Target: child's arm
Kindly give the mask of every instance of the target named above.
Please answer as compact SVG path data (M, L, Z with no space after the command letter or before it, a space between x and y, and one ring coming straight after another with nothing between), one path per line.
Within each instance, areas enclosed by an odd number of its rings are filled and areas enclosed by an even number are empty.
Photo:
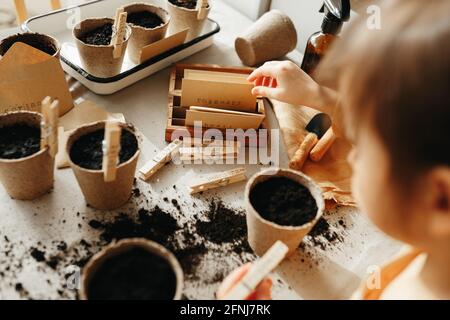
M321 86L295 64L289 61L272 61L266 63L255 71L248 77L248 81L255 83L252 93L258 95L295 105L300 105L307 106L328 114L334 118L337 112L336 107L338 104L338 93L331 89ZM341 119L334 119L334 125L340 126ZM276 80L270 82L264 81L267 77ZM274 85L270 84L277 83Z

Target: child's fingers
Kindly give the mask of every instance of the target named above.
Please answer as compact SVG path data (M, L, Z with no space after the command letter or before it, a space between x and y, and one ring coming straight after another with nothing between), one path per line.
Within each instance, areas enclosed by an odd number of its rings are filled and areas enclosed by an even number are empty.
M254 86L261 86L263 84L264 78L265 77L261 77L257 78L254 82Z
M231 274L226 277L220 286L216 294L217 298L220 299L226 296L226 295L230 290L232 288L236 285L238 281L242 279L248 271L250 269L251 265L252 264L248 263L234 270Z
M263 86L275 88L277 87L277 83L276 79L269 77L259 77L253 82L254 86Z
M266 278L261 282L255 290L255 292L250 295L247 299L248 300L271 300L272 298L272 289L273 283L271 278Z
M278 85L277 80L275 78L271 78L271 80L269 86L269 87L276 88Z
M263 77L262 86L269 87L270 87L271 79L273 78L269 77Z
M276 100L277 92L278 92L276 88L267 87L261 86L257 86L252 89L252 94L256 96L260 96L270 98L275 98Z
M253 82L258 78L267 77L276 78L277 75L275 70L274 66L275 65L265 64L263 66L253 71L247 79L247 81L252 82Z

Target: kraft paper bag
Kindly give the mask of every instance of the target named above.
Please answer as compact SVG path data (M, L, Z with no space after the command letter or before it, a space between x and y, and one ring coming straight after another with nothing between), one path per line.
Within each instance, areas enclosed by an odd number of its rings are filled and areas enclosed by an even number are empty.
M26 110L39 112L41 108L41 101L47 96L58 99L60 104L60 116L69 111L74 106L67 82L59 60L41 51L23 43L19 42L14 44L0 60L0 113L4 113L10 111Z
M351 146L345 139L338 137L335 142L322 159L321 161L315 162L308 159L302 169L302 172L311 177L321 188L328 207L336 204L350 206L357 206L351 192L351 181L352 171L347 159ZM285 144L289 159L291 159L301 144L307 133L305 126L311 119L318 112L310 108L302 106L295 106L271 99L271 103L279 123L281 134Z

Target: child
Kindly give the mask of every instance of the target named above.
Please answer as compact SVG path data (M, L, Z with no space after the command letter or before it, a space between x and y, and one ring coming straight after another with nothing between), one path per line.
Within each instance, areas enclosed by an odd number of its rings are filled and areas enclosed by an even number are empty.
M381 30L371 30L366 27L365 16L347 29L341 40L337 41L320 66L315 78L323 85L336 88L336 91L320 86L291 62L269 62L253 72L248 79L256 85L252 93L298 105L306 105L332 115L336 133L343 133L354 143L354 149L349 159L353 168L353 192L360 209L386 234L412 247L407 254L385 266L381 271L381 287L373 290L363 285L356 294L358 298L371 299L450 299L450 47L450 2L446 0L432 0L427 2L416 0L404 1L398 0L381 9ZM249 270L248 264L233 273L224 282L218 292L218 297L222 296ZM263 299L270 298L271 281L267 279L259 285L252 298ZM261 87L263 77L276 78L277 88Z

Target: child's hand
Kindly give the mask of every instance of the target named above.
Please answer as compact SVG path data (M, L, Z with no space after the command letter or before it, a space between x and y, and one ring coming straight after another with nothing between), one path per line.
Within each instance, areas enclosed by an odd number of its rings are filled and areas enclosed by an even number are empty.
M266 63L258 69L254 70L247 80L254 83L255 86L252 91L252 94L274 99L294 105L304 105L314 107L314 103L320 86L307 74L291 61L272 61ZM268 77L276 81L267 81Z
M249 270L251 266L250 262L235 270L229 275L223 281L218 290L216 295L218 299L224 298L229 291L242 279ZM246 300L270 300L271 298L272 281L270 278L266 278L260 283L256 289Z

